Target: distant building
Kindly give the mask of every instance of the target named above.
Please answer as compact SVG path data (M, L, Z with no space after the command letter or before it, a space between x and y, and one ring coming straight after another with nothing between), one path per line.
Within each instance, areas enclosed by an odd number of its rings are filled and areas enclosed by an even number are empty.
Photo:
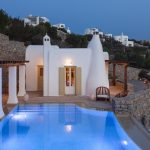
M58 24L54 24L53 27L55 27L59 29L65 29L66 28L65 24L60 23Z
M116 36L114 36L114 38L115 40L120 42L125 46L130 47L134 47L134 41L130 41L127 39L129 39L127 35L123 35L123 32L122 35Z
M30 15L24 18L24 26L28 25L31 26L36 26L40 24L40 23L44 23L49 22L49 19L45 17L35 16Z
M85 35L91 35L98 34L102 36L104 35L104 33L99 31L99 29L97 28L89 28L85 30Z
M71 30L68 28L70 27L66 28L66 25L61 23L57 24L52 25L52 26L57 28L58 29L65 29L69 35L70 33L71 35Z
M107 36L105 37L112 38L113 35L109 33L104 35Z

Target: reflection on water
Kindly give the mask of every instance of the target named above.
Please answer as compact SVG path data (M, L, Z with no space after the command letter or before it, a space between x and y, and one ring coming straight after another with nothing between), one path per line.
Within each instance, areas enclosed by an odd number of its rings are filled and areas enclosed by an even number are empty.
M28 132L30 127L29 126L27 122L27 118L26 113L14 113L8 121L7 119L7 122L3 125L1 134L2 142L4 142L12 138L13 137L22 138L26 135L27 135Z
M63 150L79 150L122 150L139 149L131 140L122 129L114 116L111 112L103 112L81 108L75 105L71 104L53 104L49 105L28 105L19 107L13 112L4 119L0 124L0 150Z
M73 125L77 124L81 122L81 112L79 108L75 105L74 104L70 105L64 104L65 105L60 105L59 108L59 121L61 124L68 125Z

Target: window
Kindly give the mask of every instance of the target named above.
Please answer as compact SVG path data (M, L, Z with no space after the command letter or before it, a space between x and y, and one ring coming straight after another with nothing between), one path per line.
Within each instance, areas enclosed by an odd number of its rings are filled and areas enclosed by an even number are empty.
M66 86L75 86L75 68L73 67L66 67Z

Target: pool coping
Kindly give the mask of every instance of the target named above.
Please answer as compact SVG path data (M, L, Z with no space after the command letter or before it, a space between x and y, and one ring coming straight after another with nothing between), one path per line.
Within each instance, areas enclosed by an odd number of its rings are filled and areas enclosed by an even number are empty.
M147 131L149 130L146 130L142 124L138 122L135 118L131 117L130 116L131 120L132 122L133 120L133 122L145 135L145 137L146 135L148 139L149 138L150 140L150 132Z

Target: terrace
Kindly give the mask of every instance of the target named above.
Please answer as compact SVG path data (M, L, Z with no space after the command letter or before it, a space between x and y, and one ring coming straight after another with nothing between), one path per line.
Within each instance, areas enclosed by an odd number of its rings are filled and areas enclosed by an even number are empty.
M41 92L28 92L29 96L29 100L25 100L25 97L18 97L18 104L20 104L20 105L33 104L40 104L51 103L49 104L56 103L62 103L60 104L67 103L71 103L76 104L83 107L95 109L99 110L103 110L112 111L112 106L111 102L105 101L98 101L92 100L88 97L84 96L57 96L43 97ZM142 130L142 127L137 126L133 120L128 116L123 116L118 115L118 119L119 121L126 131L139 146L146 150L147 149L149 149L150 144L147 144L149 140L149 136ZM124 83L116 82L115 80L115 85L112 84L110 87L111 98L112 98L117 94L125 90L126 85ZM7 114L14 108L17 104L9 104L8 105L7 100L9 96L9 92L8 94L3 94L3 105L4 113ZM0 63L1 65L1 67L15 67L25 65L25 63L29 63L26 61L4 61ZM131 81L134 87L134 90L137 91L142 89L146 89L145 83L144 85L142 80L137 82ZM12 78L12 76L8 77L11 78ZM114 75L116 74L114 73L113 73ZM114 84L114 79L113 82ZM138 129L140 128L141 130ZM144 138L144 143L143 141Z

